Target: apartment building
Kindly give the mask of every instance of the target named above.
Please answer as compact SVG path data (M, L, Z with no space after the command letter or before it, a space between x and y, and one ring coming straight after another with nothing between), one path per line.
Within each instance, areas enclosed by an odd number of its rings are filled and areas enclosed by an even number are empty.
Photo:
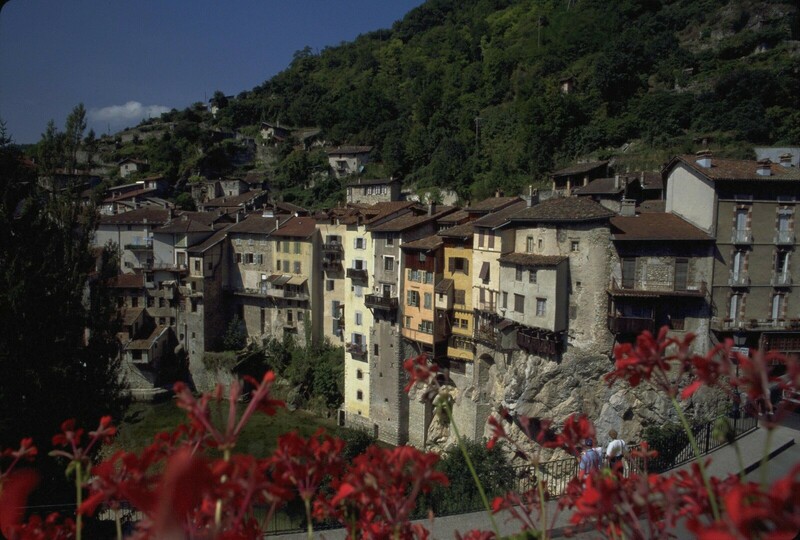
M710 286L713 266L714 238L674 214L660 213L643 213L635 216L615 216L610 219L612 240L615 252L608 291L609 299L608 326L618 342L631 342L644 330L654 333L664 326L669 326L671 334L680 337L689 331L697 335L692 347L700 353L709 349Z
M664 169L667 191L666 210L679 216L715 239L716 249L711 280L712 330L715 339L733 338L737 346L777 350L789 353L800 353L800 288L795 284L800 277L794 260L798 251L797 236L795 232L797 196L800 191L800 169L793 167L790 155L781 156L780 163L717 158L707 150L694 155L676 156Z
M172 217L172 209L144 207L120 214L101 216L95 235L94 242L95 247L103 247L109 242L115 243L120 251L120 270L126 274L152 268L155 261L153 249L153 239L154 231L168 223Z
M344 249L344 238L348 226L341 220L346 220L356 212L352 209L334 209L317 219L317 229L320 240L321 279L323 284L322 329L322 336L333 345L343 345L345 341L344 322L345 288L347 284L343 265Z
M447 355L451 369L465 371L460 363L473 362L475 355L473 297L472 291L473 255L473 227L471 223L463 223L438 232L443 242L444 259L443 278L437 286L436 301L437 307L442 306L447 310L450 327L447 348Z
M445 355L449 323L447 319L448 304L447 295L442 295L443 300L437 307L434 302L436 287L442 280L444 265L443 241L437 234L402 244L404 277L404 296L402 304L402 316L401 335L414 344L416 355L425 355L432 360Z

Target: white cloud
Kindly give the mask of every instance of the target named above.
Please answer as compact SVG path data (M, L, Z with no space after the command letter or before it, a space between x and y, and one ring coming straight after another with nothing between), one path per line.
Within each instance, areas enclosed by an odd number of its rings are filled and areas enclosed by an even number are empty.
M124 127L134 125L143 119L153 117L158 117L163 113L168 112L170 108L159 105L145 105L136 101L130 101L122 105L116 105L100 108L93 108L88 111L88 119L94 123L110 124L114 128Z

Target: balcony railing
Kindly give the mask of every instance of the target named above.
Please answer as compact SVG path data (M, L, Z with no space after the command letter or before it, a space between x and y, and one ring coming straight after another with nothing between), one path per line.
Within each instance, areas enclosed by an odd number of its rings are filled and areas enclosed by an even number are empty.
M246 288L233 288L233 292L238 295L245 296L265 297L290 299L305 301L309 299L308 294L304 291L298 291L274 287L269 287L258 289Z
M350 353L353 356L363 356L366 352L366 348L364 344L355 342L351 342L346 344L346 351Z
M746 318L736 319L713 317L711 319L711 330L722 331L744 330L757 331L789 329L795 330L800 328L800 319L764 318L757 319L757 318L748 319Z
M748 287L750 284L750 279L749 275L745 272L739 272L738 275L731 273L729 277L729 286L734 287Z
M297 326L297 321L293 320L286 320L288 321L284 321L283 326L285 328L290 328L288 329L296 328Z
M347 277L356 280L360 280L365 281L368 277L368 273L366 269L348 268L346 272Z
M629 317L610 314L608 316L608 327L611 332L615 334L638 334L645 330L652 332L655 330L655 322L653 317Z
M475 333L475 340L491 345L495 345L497 342L499 334L494 326L484 324L476 328Z
M139 242L124 244L124 249L133 251L140 250L149 250L153 248L153 243L151 239Z
M781 230L777 231L773 242L777 245L793 245L795 242L795 235L793 231L788 231Z
M496 301L485 301L483 302L479 301L477 305L477 309L481 310L486 312L495 313L496 309Z
M697 281L681 283L677 283L673 280L669 281L640 280L624 281L620 283L613 277L609 291L612 294L624 295L627 293L640 291L662 293L666 296L695 296L702 297L706 295L707 291L707 283L704 281Z
M517 345L522 349L532 354L547 355L552 356L561 352L562 344L562 338L558 335L552 332L525 328L520 328L517 333Z
M752 229L734 229L732 232L732 243L737 244L752 244L753 240Z
M785 273L779 273L773 275L771 279L771 285L775 287L786 287L791 286L792 282L791 274Z
M369 308L371 308L392 311L397 310L398 306L398 298L394 297L371 294L365 295L365 305Z
M341 242L332 241L334 242L324 242L322 250L325 253L329 253L333 254L338 253L343 253L343 246Z

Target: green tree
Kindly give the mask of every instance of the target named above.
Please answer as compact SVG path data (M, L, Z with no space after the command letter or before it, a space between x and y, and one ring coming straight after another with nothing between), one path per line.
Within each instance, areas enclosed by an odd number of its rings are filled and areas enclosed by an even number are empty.
M72 171L76 168L77 160L77 153L80 148L84 132L87 126L86 115L86 111L83 103L79 103L68 116L65 124L64 143L65 158L68 170Z
M32 436L37 444L45 447L64 419L75 418L78 426L93 429L102 415L110 415L119 422L127 404L120 375L116 335L119 323L107 283L116 273L115 250L107 248L97 258L90 247L97 221L96 209L84 207L69 194L47 198L37 187L35 169L26 164L17 150L8 146L0 149L0 329L0 429L0 447L14 447L22 437ZM56 487L63 476L63 468L60 473L44 470L45 476L54 474L56 482L38 499L62 503L64 499L47 498L60 496Z
M234 315L227 327L222 339L222 346L224 350L238 350L243 348L246 344L246 331L244 323L237 315Z
M175 200L176 206L182 210L191 211L196 211L196 206L195 202L190 193L184 192L178 195Z
M37 145L36 153L40 172L45 175L53 174L55 170L63 165L64 135L58 131L54 121L51 119L48 123L46 129Z

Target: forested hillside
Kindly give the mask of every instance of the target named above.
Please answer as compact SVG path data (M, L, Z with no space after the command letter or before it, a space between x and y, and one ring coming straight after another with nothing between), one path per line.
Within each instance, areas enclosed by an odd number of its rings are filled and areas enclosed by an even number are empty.
M582 157L617 157L618 163L635 168L657 169L672 153L696 151L705 139L716 152L752 158L752 145L800 144L800 23L796 2L701 0L433 0L413 10L394 26L318 52L308 49L297 52L289 67L263 84L228 101L216 120L218 126L252 132L264 120L291 126L318 126L330 144L373 144L375 160L383 163L368 174L402 176L408 185L452 187L465 196L484 196L499 186L510 192L545 177L546 172ZM286 190L324 161L318 156L300 156L287 148L275 170L273 187ZM162 151L177 153L176 136L193 130L182 129ZM570 93L561 92L564 82L572 85Z

